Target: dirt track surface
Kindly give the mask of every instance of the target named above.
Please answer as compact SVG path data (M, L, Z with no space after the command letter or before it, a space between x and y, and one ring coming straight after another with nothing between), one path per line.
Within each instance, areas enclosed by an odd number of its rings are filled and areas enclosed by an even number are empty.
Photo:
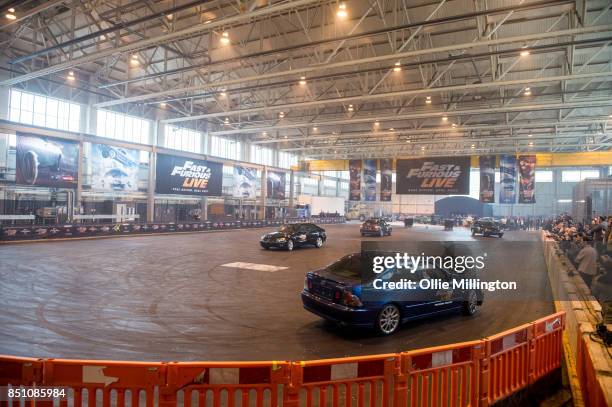
M332 262L346 253L359 251L361 240L357 224L327 225L328 241L322 249L304 248L290 252L261 250L258 239L267 229L159 236L147 236L0 246L0 354L38 357L138 360L299 360L394 352L476 339L502 331L554 312L541 246L536 232L511 232L491 244L497 255L500 274L510 276L517 270L529 270L529 286L541 295L531 301L490 296L474 317L454 313L410 323L391 337L378 337L372 331L339 328L304 310L299 296L306 272ZM390 240L475 240L465 228L446 233L439 227L418 225L412 228L395 227ZM279 272L257 271L221 266L232 261L289 267ZM507 241L529 241L528 249L516 250Z

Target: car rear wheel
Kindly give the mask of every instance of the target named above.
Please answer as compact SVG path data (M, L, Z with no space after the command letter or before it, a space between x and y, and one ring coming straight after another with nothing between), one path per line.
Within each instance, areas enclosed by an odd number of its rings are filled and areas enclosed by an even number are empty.
M478 306L478 300L477 295L475 291L471 290L468 294L467 299L464 303L463 307L463 311L465 315L473 315L476 313Z
M400 322L400 312L398 308L393 304L388 304L383 307L378 316L376 327L379 333L384 335L388 335L392 334L399 328Z
M501 238L503 237L503 233L501 233L498 235L500 239Z
M321 248L323 245L323 239L321 237L317 237L316 242L315 244L317 248Z
M292 240L290 238L287 243L287 249L288 251L292 251L294 248L294 244Z

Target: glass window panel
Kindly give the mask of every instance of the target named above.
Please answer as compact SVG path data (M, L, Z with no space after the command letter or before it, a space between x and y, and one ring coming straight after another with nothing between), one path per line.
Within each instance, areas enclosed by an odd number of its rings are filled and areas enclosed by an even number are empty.
M32 112L33 108L33 102L34 98L32 94L24 93L23 92L21 99L21 110L23 111L27 111Z
M540 183L549 182L553 182L553 171L545 170L536 170L535 177L535 181Z
M14 108L20 110L21 94L21 92L15 90L11 90L10 98L10 102L11 108Z
M46 122L44 113L42 114L36 113L34 114L33 123L34 125L44 127L46 126Z
M11 107L10 112L9 120L16 122L20 122L20 109L18 108L12 108Z
M43 117L43 126L44 124L44 116L46 112L46 98L45 98L41 96L35 96L34 99L34 113L37 115L42 115Z
M51 116L47 115L46 120L46 126L50 128L58 128L58 117L56 116Z

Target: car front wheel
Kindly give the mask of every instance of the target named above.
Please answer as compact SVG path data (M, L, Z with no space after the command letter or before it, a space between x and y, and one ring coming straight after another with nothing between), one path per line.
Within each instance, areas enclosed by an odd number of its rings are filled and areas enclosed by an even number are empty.
M317 248L321 248L323 245L323 239L321 237L317 237L316 242L315 244Z
M472 290L468 294L467 299L464 303L463 307L463 311L465 315L473 315L476 313L478 305L478 300L476 292Z
M394 333L399 327L400 323L400 312L398 308L393 304L386 304L380 312L377 319L376 327L379 333L386 335L390 335Z
M292 240L290 238L287 243L287 249L288 251L292 251L294 248L294 244Z

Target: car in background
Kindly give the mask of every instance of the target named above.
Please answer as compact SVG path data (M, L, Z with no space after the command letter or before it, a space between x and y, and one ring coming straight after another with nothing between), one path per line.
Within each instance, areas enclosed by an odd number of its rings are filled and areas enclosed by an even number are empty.
M117 161L119 163L125 168L138 167L139 163L131 158L127 151L125 149L118 147L106 145L99 145L100 153L102 157Z
M373 292L372 281L362 281L362 266L369 265L367 256L358 252L343 257L334 263L321 269L307 273L301 297L305 309L329 321L343 325L366 328L373 328L383 335L394 334L404 322L460 310L467 315L475 314L484 301L484 292L475 289L429 290L417 288L404 291L398 296L397 290L377 290L377 295L366 295ZM418 269L413 273L407 272L403 269L399 271L394 267L382 272L374 277L383 281L398 282L406 278L416 282L424 279L450 281L454 278L467 278L471 273L458 274L440 268ZM394 252L387 255L395 256Z
M391 236L392 231L392 227L389 221L385 219L381 218L371 218L362 223L360 230L361 236L378 236L382 237L386 235Z
M304 246L314 246L318 248L322 247L326 239L326 234L324 229L312 223L300 223L296 224L290 224L282 225L277 231L263 235L260 240L260 245L265 249L276 248L280 248L292 251L294 248Z
M494 235L500 238L504 235L502 224L494 220L493 218L485 217L477 220L472 224L471 229L472 236L475 236L477 234L481 234L485 237Z

